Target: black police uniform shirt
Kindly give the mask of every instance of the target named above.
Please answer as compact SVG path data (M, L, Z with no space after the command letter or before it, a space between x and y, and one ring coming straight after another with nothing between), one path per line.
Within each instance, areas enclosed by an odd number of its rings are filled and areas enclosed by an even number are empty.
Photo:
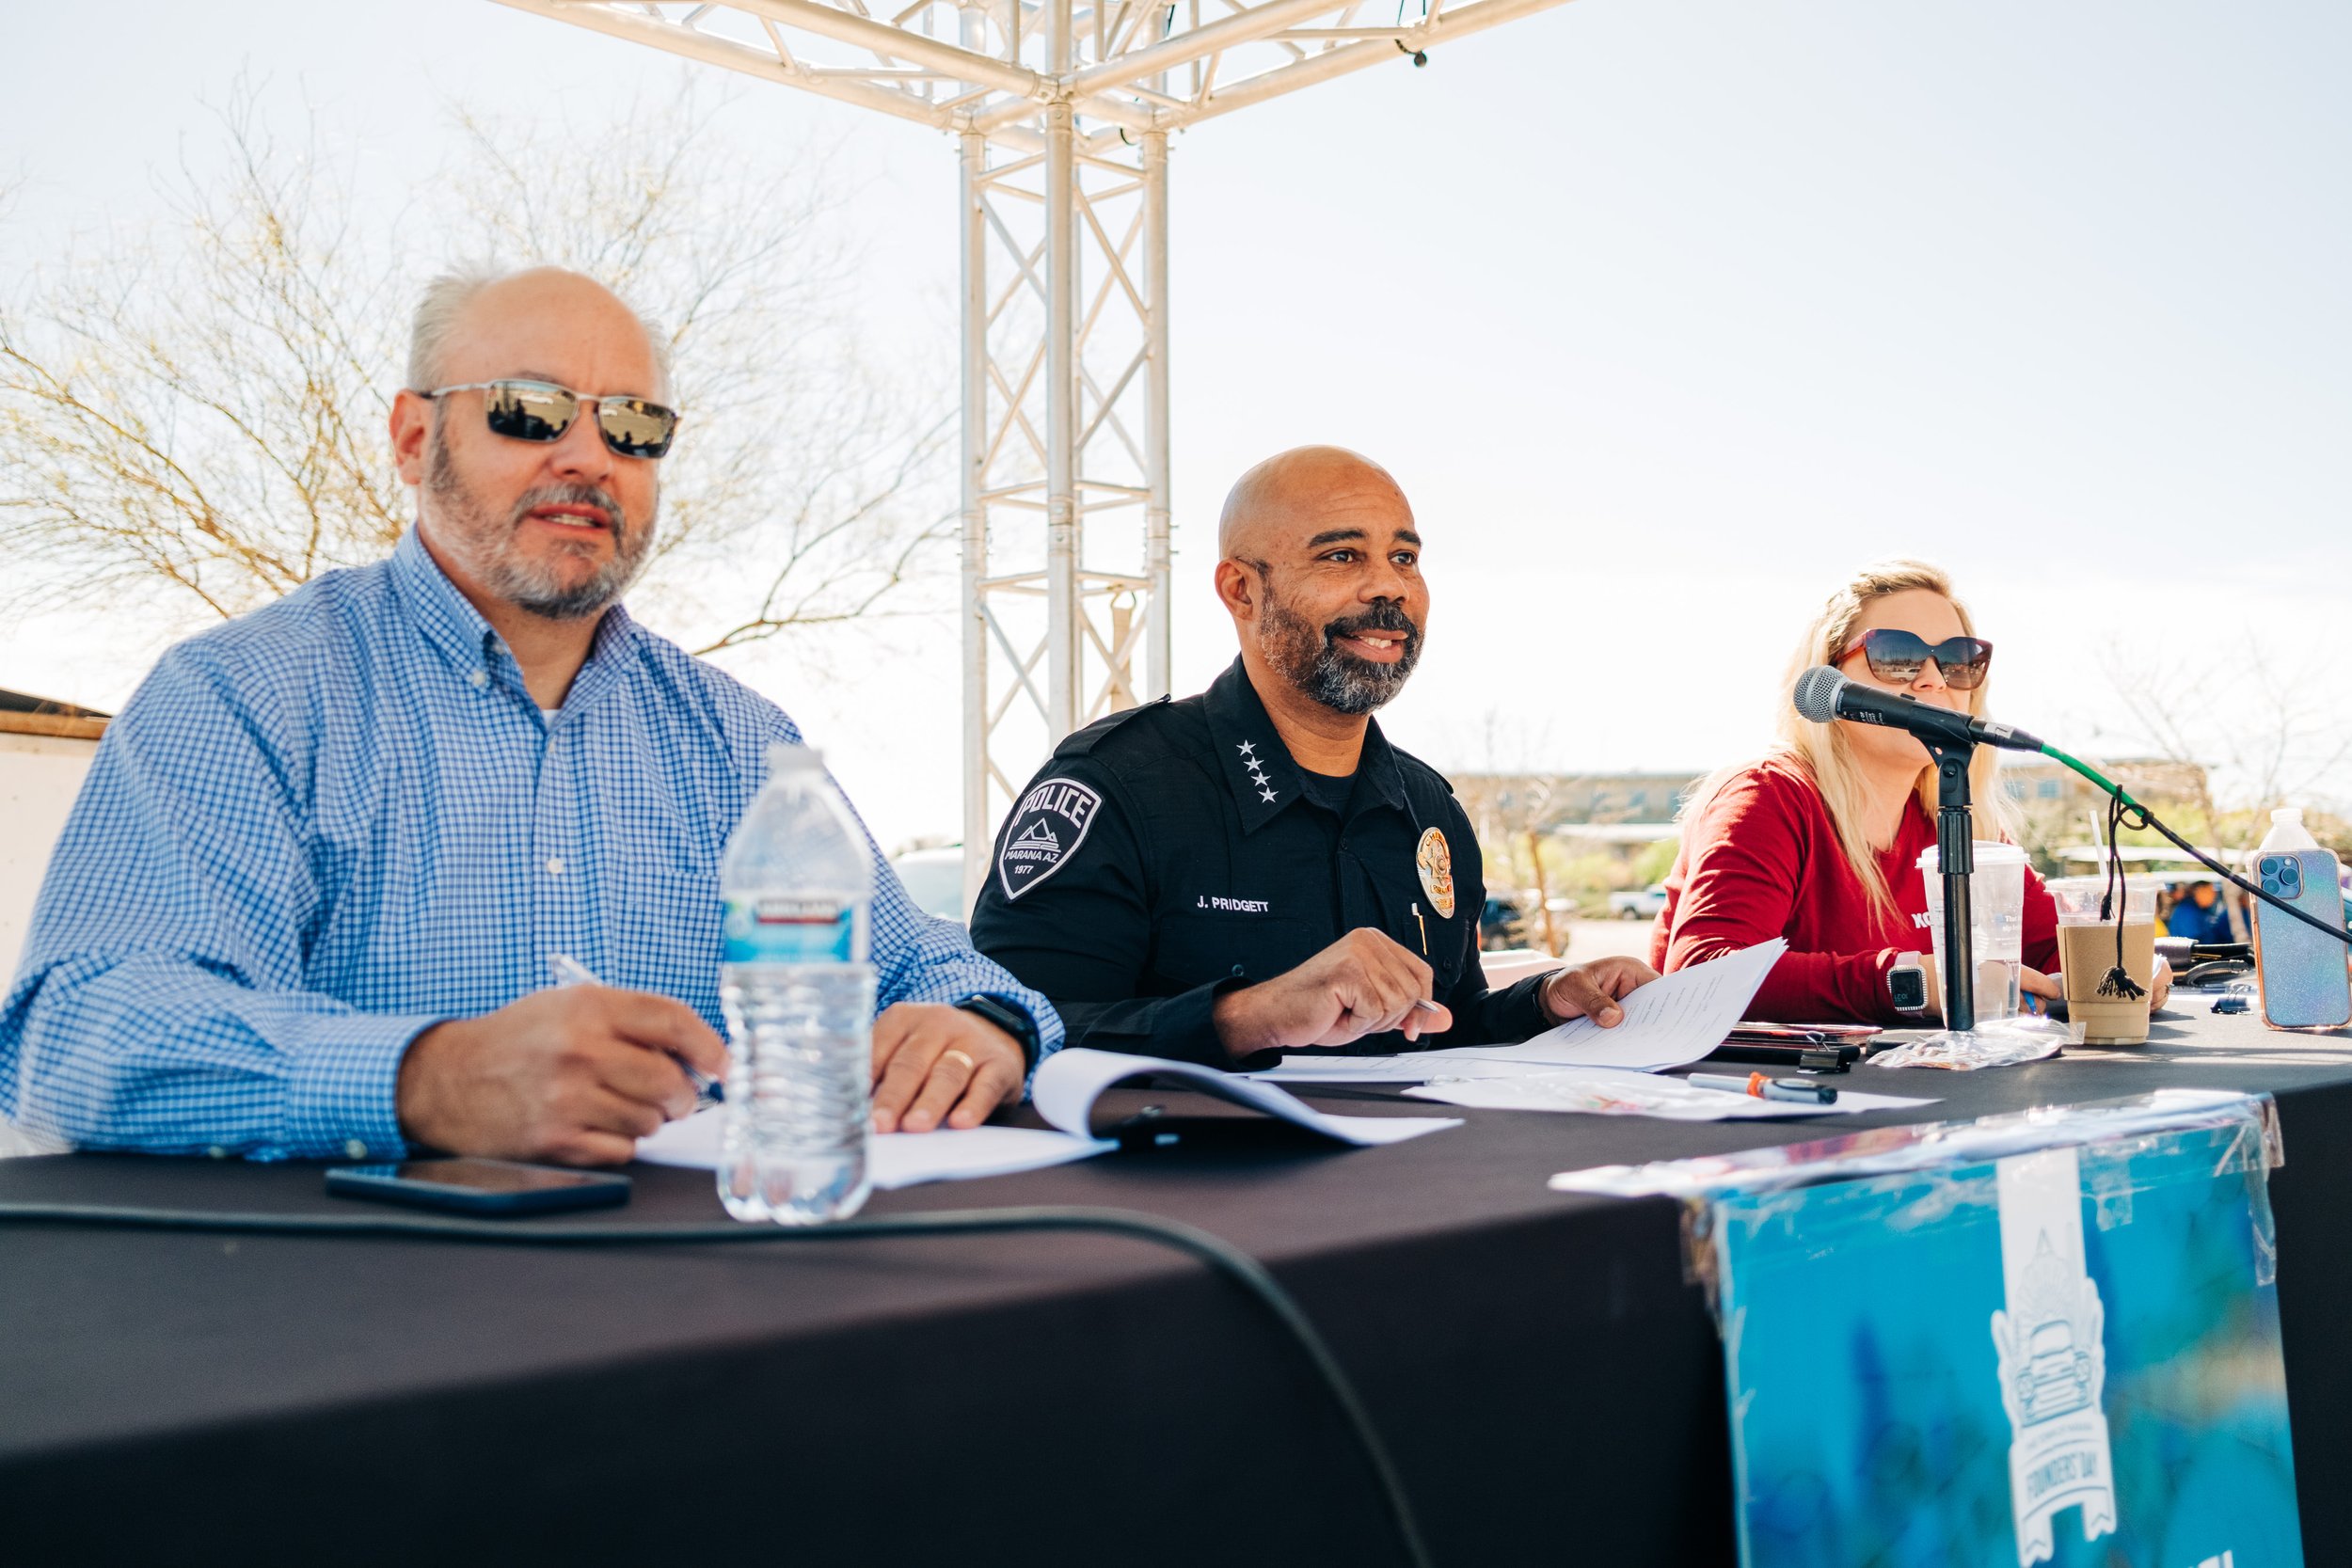
M1490 992L1478 964L1478 921L1485 900L1480 855L1467 816L1439 773L1391 746L1371 724L1353 782L1309 775L1288 754L1238 658L1203 694L1127 710L1071 735L1024 790L1000 831L971 928L977 948L1050 998L1067 1024L1069 1044L1233 1067L1213 1026L1212 1008L1222 992L1287 973L1359 927L1381 930L1431 964L1435 997L1453 1013L1453 1028L1408 1043L1399 1031L1364 1037L1344 1049L1359 1055L1521 1040L1548 1026L1538 1001L1543 976ZM1345 788L1343 805L1319 801Z

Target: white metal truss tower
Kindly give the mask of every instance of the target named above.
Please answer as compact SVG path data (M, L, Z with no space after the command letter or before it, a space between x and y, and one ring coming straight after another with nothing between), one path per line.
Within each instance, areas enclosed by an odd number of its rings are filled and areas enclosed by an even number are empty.
M983 878L993 821L1054 741L1089 720L1167 692L1169 681L1168 135L1192 124L1564 3L1560 0L1400 0L1393 17L1369 0L915 0L892 14L869 11L864 0L732 0L726 4L628 3L624 0L504 0L501 3L934 127L961 141L962 793L966 905Z

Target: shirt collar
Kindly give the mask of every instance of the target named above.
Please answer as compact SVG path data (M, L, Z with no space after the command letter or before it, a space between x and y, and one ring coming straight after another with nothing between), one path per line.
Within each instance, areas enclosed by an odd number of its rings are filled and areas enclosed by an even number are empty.
M471 676L486 670L487 650L496 632L439 567L423 544L416 525L409 526L395 546L390 571L403 604L425 639L451 659L461 674Z
M1209 687L1203 706L1216 753L1212 764L1232 793L1245 834L1253 832L1303 794L1302 769L1284 746L1249 678L1243 661L1239 657ZM1368 727L1349 814L1369 801L1406 810L1406 793L1394 753L1374 721Z
M503 677L521 691L520 672L496 631L445 573L423 544L413 524L400 536L389 567L399 596L424 638L450 659L459 674L479 687ZM564 705L601 688L600 669L612 664L612 655L635 634L635 622L617 602L602 613L587 659Z

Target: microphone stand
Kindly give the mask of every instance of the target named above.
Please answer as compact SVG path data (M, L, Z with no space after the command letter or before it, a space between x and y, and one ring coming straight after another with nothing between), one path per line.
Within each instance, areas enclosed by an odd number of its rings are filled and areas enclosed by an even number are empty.
M1964 1034L1974 1029L1974 962L1972 945L1971 874L1973 870L1973 828L1968 768L1975 749L1974 743L1950 744L1922 737L1922 741L1936 763L1938 775L1938 856L1943 885L1944 968L1942 985L1946 1031Z

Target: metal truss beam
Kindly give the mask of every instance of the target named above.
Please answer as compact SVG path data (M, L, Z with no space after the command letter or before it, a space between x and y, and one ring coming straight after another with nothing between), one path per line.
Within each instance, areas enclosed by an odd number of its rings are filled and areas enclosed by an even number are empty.
M1563 0L1423 0L1418 17L1359 23L1367 0L917 0L886 14L859 0L499 0L507 6L947 132L958 137L961 325L961 505L965 889L967 906L982 885L994 823L1049 747L1076 726L1168 690L1170 521L1168 137L1174 131L1566 2Z

